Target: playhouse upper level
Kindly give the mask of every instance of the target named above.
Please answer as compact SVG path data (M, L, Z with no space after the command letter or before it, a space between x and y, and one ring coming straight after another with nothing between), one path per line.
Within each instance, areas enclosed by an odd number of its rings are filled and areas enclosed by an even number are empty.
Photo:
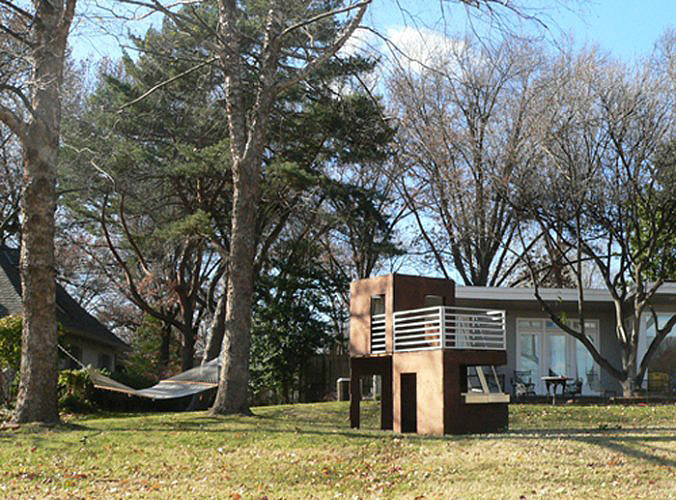
M396 352L448 349L493 350L505 350L505 312L501 310L455 307L455 284L451 280L394 274L355 281L351 284L350 321L350 356L372 356L387 355Z

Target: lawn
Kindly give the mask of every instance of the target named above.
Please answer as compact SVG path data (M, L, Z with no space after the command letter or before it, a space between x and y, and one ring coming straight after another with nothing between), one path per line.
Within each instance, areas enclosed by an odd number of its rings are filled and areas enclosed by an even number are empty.
M71 498L349 498L614 498L676 498L676 406L590 406L510 405L510 432L497 435L452 436L442 438L401 435L375 430L377 409L372 402L363 405L365 426L372 429L350 430L347 403L311 404L254 408L255 417L210 417L204 413L102 414L84 417L64 416L65 424L55 427L28 426L0 431L0 497Z

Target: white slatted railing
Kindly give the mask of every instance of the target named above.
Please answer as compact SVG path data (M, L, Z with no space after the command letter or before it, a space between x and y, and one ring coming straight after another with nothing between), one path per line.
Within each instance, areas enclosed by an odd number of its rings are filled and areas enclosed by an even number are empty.
M504 350L506 338L505 331L505 311L497 310L438 306L419 309L394 312L394 351L430 350L443 348L454 349Z
M505 323L505 310L491 310L474 308L446 307L444 311L446 329L445 334L445 347L449 348L464 349L505 350L506 346Z
M439 349L443 347L443 340L442 336L443 326L443 315L440 314L440 307L429 307L429 308L401 311L394 313L394 351L426 350Z
M371 353L384 353L386 350L386 314L375 314L371 316Z

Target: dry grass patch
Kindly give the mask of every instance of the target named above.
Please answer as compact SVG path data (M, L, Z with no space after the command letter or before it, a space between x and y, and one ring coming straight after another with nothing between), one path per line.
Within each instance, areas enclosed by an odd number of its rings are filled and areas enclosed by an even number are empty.
M65 418L67 424L51 428L28 426L0 431L0 497L71 498L121 498L125 497L172 498L418 498L538 498L676 498L676 412L674 406L581 406L511 405L510 410L510 432L504 434L436 438L349 429L346 403L313 404L254 408L255 417L210 417L203 413L101 415ZM366 402L364 419L367 427L377 426L377 406Z

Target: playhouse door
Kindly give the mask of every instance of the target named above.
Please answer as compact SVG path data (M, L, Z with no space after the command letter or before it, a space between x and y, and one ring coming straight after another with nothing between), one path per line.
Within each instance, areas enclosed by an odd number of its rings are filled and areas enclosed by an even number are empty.
M404 373L400 375L401 401L401 432L417 432L417 405L416 382L416 373Z

